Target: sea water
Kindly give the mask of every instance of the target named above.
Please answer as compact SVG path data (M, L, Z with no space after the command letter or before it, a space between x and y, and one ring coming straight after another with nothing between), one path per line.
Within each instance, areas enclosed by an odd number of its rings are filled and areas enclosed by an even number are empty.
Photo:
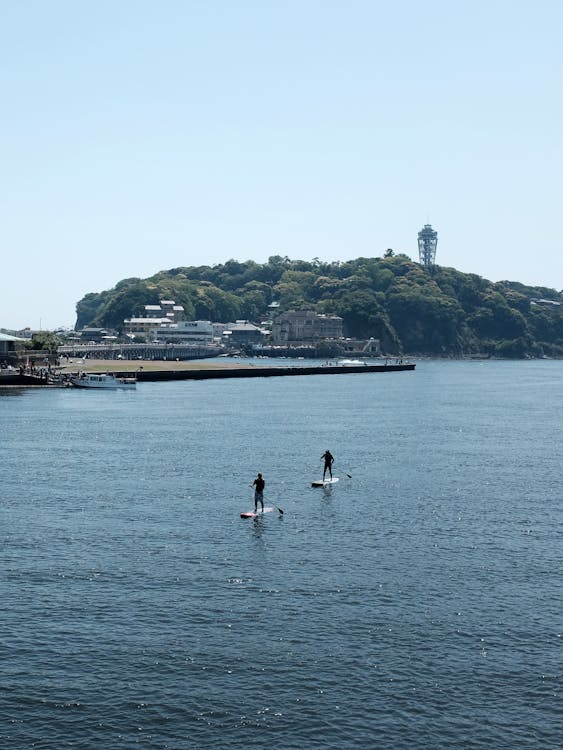
M0 399L0 746L12 750L152 748L401 749L561 748L563 733L563 633L562 362L420 362L414 372L139 384L136 392L38 389L4 391ZM250 485L259 470L266 479L265 501L282 509L251 521L239 514L254 507ZM321 454L331 450L339 483L330 489L311 489L310 482L322 476Z

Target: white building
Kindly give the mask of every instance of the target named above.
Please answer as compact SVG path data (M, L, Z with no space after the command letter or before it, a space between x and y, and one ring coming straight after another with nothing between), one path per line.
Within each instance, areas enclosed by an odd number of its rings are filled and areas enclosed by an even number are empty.
M209 321L185 321L183 320L176 323L163 323L155 329L156 340L160 343L175 343L179 342L192 343L209 344L213 342L213 324Z
M161 325L170 324L170 318L142 317L138 318L132 318L124 320L124 326L126 334L134 336L141 336L152 340L156 334L156 332Z
M152 339L156 336L156 332L161 325L176 324L184 319L184 308L180 305L176 305L173 300L161 300L159 305L145 305L144 308L145 315L124 320L124 329L127 334L134 336L140 336L147 337Z

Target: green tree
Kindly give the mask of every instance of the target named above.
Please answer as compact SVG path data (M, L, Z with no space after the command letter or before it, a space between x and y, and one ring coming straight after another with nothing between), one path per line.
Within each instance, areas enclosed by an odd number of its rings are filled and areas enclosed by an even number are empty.
M211 284L197 286L194 303L195 314L198 319L205 319L215 322L231 322L241 318L241 302L239 298L232 294L224 291Z
M91 325L98 316L99 312L103 306L112 295L112 291L107 291L100 293L91 293L87 294L77 303L76 308L77 319L75 327L77 331L85 327Z
M104 327L122 331L125 318L140 316L144 311L144 306L148 304L159 304L158 291L146 281L133 279L116 286L114 295L109 296L96 316L94 323Z
M306 304L301 285L295 281L281 281L273 287L274 296L280 303L281 309L286 310L293 308L300 309Z
M462 345L459 335L459 326L463 313L457 301L447 297L434 289L434 293L409 283L405 279L403 283L395 285L390 292L387 299L387 309L392 325L401 341L405 351L413 353L445 353L450 352L459 353Z
M528 333L526 321L522 313L510 307L502 295L495 290L483 295L483 305L468 317L468 324L480 338L487 338L498 341L518 339Z
M57 335L51 332L45 331L33 334L31 341L27 343L27 348L36 351L47 351L53 354L57 352L57 348L62 344L62 339Z
M268 313L268 307L272 301L272 290L270 286L262 282L254 281L250 281L245 284L240 294L242 318L258 322L264 319Z

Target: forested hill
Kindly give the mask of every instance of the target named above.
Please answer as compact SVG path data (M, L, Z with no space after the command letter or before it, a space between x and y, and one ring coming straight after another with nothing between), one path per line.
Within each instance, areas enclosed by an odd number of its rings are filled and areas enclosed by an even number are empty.
M493 283L477 275L462 273L452 268L437 266L430 272L401 254L393 255L389 252L382 258L361 258L344 262L324 263L316 259L309 262L274 256L265 263L229 261L216 266L182 267L160 272L147 279L133 278L122 280L111 290L87 294L77 305L77 328L96 326L122 330L124 319L143 314L145 304L157 304L162 299L171 299L185 308L187 318L226 322L243 319L259 322L264 320L271 302L279 302L279 310L308 309L342 316L347 337L380 338L383 352L389 354L529 356L563 356L563 294L552 289L506 281Z

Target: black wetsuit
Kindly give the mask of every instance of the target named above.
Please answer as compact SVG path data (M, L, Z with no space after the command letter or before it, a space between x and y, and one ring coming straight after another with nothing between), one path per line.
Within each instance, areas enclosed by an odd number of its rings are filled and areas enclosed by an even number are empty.
M330 452L326 451L321 458L324 458L325 464L324 463L323 480L324 480L327 470L328 470L330 474L330 478L332 479L332 465L334 458Z
M253 485L255 488L255 493L254 497L255 503L255 511L257 510L259 501L261 504L262 510L264 510L263 493L265 486L265 481L262 477L258 477L254 480Z

